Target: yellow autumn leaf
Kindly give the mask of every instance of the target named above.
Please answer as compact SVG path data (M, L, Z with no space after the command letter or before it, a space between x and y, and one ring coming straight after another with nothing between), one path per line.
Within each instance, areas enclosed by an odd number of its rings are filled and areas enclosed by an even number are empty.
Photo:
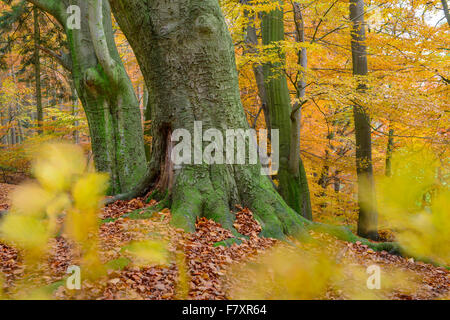
M27 215L39 217L44 217L45 215L47 206L52 199L52 194L41 187L37 184L33 183L23 185L19 186L12 192L12 207L11 211L18 214L23 215Z
M33 216L13 214L10 214L5 217L0 225L0 234L2 239L18 245L22 248L32 251L39 252L45 251L46 246L50 236L46 222Z
M108 181L108 177L106 174L94 173L90 173L83 177L78 180L75 184L72 189L72 193L75 203L76 207L81 210L97 209L98 208L107 188Z
M82 174L85 170L86 162L81 148L74 145L59 143L57 144L49 144L42 147L37 156L33 166L33 171L34 175L41 184L46 190L58 192L68 190L72 183L73 179Z
M167 264L169 260L167 246L166 242L158 241L149 240L145 241L141 241L133 242L129 245L124 248L125 252L129 253L133 257L136 264L139 265L144 265L155 264L162 265Z

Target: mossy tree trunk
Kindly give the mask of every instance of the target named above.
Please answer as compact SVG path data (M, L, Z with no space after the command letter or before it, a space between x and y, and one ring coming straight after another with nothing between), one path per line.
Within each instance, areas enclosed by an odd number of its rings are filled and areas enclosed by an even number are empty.
M261 174L261 166L257 164L193 164L174 167L170 161L171 135L176 129L186 129L194 137L194 121L202 121L203 132L213 127L223 132L227 129L249 129L240 98L233 43L218 2L214 0L183 0L173 1L157 0L150 2L135 0L122 1L114 0L110 2L117 21L134 50L149 89L152 109L152 150L149 173L135 194L143 193L153 186L170 192L173 224L194 231L196 218L202 216L213 219L234 232L233 223L235 205L242 205L251 209L262 226L262 235L281 238L286 234L292 234L302 231L302 218L287 205L273 187L268 177Z
M297 103L293 109L291 103L291 99L286 77L283 72L284 64L284 56L280 52L281 62L265 65L264 69L265 85L269 111L271 128L279 130L280 142L280 157L279 170L277 176L279 184L278 188L280 193L290 207L307 219L312 219L312 215L309 190L305 169L300 157L300 113L301 105ZM263 15L262 23L262 39L264 45L275 44L280 41L284 41L284 15L282 9L276 9ZM299 62L306 63L306 52L300 53ZM299 90L299 94L298 98L302 98L302 93L304 96L304 88Z
M353 110L354 115L356 146L356 162L358 186L358 203L359 207L358 234L363 237L374 239L378 239L378 215L376 205L375 188L372 159L371 124L370 116L364 107L356 101ZM364 76L368 74L367 57L367 51L365 41L364 4L364 0L350 0L350 19L352 20L351 41L353 68L353 72L358 83L357 91L362 95L367 87L364 81Z
M130 191L144 174L146 170L146 165L141 118L138 101L135 95L133 87L120 58L114 41L109 3L105 0L100 0L90 4L99 6L101 19L97 25L91 25L95 31L102 30L102 34L92 33L89 22L89 1L81 0L28 0L43 10L54 16L64 28L66 33L70 54L69 58L61 59L71 71L77 93L82 103L88 121L95 164L98 171L109 173L111 180L110 194ZM81 22L78 29L70 25L74 21L70 19L75 12L67 12L70 5L75 5L80 8Z

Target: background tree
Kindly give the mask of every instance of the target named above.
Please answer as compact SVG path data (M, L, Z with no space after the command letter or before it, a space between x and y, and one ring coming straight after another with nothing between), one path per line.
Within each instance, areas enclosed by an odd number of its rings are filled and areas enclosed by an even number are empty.
M40 42L40 38L39 15L39 10L35 5L33 9L34 31L34 57L35 79L36 102L37 118L37 123L39 128L38 133L42 134L43 120L42 96L41 87L41 75L40 52L40 48L39 50Z
M271 51L276 55L281 55L275 64L267 63L262 67L257 65L253 67L260 97L263 102L263 109L268 109L264 112L268 129L278 129L280 133L280 159L279 170L277 174L278 190L289 206L306 218L312 220L312 215L308 183L303 163L300 156L300 111L303 101L296 102L293 108L291 104L291 99L286 77L284 73L285 62L283 53L276 51L280 43L284 38L284 30L283 11L278 7L279 1L273 1L275 8L270 12L263 14L262 23L262 41L265 46L272 46ZM257 39L254 26L250 24L247 30L247 41L253 54L257 53L256 49ZM297 98L301 97L305 90L299 89Z
M376 207L375 188L372 159L371 122L369 114L364 110L364 106L359 102L355 100L354 111L354 118L356 142L356 163L358 183L358 202L359 208L358 231L358 235L373 239L378 239L378 215ZM364 77L368 72L364 17L364 0L350 0L350 18L353 24L351 29L352 41L352 51L353 73L356 77L357 86L357 90L364 92L366 88L364 81Z
M130 190L143 174L146 166L142 127L138 101L135 94L134 89L122 63L114 41L109 5L106 0L102 7L102 24L96 27L104 30L103 34L93 33L88 21L88 3L84 1L70 1L35 0L29 1L53 16L63 26L67 39L70 55L61 56L71 70L78 96L81 101L88 120L93 151L96 168L100 171L109 173L111 178L111 194ZM68 14L69 5L76 5L80 10L80 29L74 28L68 19L77 11Z

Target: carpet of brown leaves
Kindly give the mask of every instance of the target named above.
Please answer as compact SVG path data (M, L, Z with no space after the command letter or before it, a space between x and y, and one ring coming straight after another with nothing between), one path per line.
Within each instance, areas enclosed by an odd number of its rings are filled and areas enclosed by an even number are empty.
M10 202L8 197L9 193L13 190L15 186L10 184L6 184L0 183L0 210L5 210L9 209L9 206Z
M116 220L100 225L100 255L103 263L122 257L121 249L130 242L148 239L162 240L168 243L168 250L173 259L169 266L155 266L139 267L131 264L120 270L109 269L104 277L94 282L84 279L81 291L72 291L60 286L55 292L55 298L62 299L230 299L229 290L233 285L239 285L239 279L230 279L226 275L231 268L242 262L257 261L259 255L279 243L277 240L257 237L262 227L253 219L252 213L247 209L240 208L236 216L235 227L242 234L249 237L240 244L234 244L228 247L213 245L231 237L231 233L212 221L202 218L197 221L195 233L190 234L170 226L170 211L166 209L155 213L149 219L133 219L121 217L126 213L149 206L142 198L129 201L119 201L104 209L101 214L101 218L111 218ZM350 244L328 237L324 237L331 249L337 251L357 265L366 266L376 263L387 270L391 268L407 270L416 274L420 280L414 293L405 293L400 290L392 290L381 298L387 299L432 299L441 298L450 291L450 274L448 270L408 259L391 255L386 252L375 252L360 243ZM64 279L67 266L79 263L79 256L68 241L62 236L52 242L48 262L51 269L45 279L48 284ZM6 291L23 272L19 253L13 248L0 243L0 270L5 276L5 285ZM186 270L187 288L183 289L180 282L183 276L176 258L181 256ZM345 294L332 291L325 294L324 299L346 299ZM313 237L323 237L319 233Z

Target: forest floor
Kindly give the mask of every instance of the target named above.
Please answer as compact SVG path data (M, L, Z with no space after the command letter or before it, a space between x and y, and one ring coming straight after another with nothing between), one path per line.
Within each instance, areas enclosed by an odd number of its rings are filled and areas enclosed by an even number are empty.
M250 237L239 245L217 246L217 243L231 237L230 233L215 222L202 218L197 221L196 232L191 234L169 226L171 212L167 209L149 214L148 208L156 203L152 199L147 205L143 199L135 199L131 201L119 201L102 210L101 215L103 222L100 227L99 246L102 263L113 262L105 275L100 280L94 281L84 280L80 291L67 290L64 284L67 268L71 265L78 265L79 259L73 245L62 236L53 240L48 259L49 270L45 277L45 283L54 285L54 296L58 299L227 299L235 297L232 289L243 285L247 279L255 275L251 272L245 272L243 263L256 262L273 247L285 244L273 239L257 237L260 227L247 209L241 209L236 215L235 226L239 232ZM448 270L383 252L375 252L360 243L352 244L318 234L311 234L315 238L319 238L332 252L339 252L340 258L345 257L346 265L358 266L363 268L375 264L379 266L384 274L394 274L399 271L414 281L414 286L391 285L388 289L376 290L375 298L384 299L450 299L450 274ZM150 238L167 241L169 253L174 257L173 262L166 266L148 266L140 267L124 261L122 248L131 242ZM11 290L24 271L19 251L0 242L0 269L5 279L5 291ZM344 290L329 287L316 299L344 299L365 297L352 295ZM0 208L7 208L7 194L14 188L10 185L0 184ZM365 286L367 277L358 285ZM232 272L237 266L239 271L238 275ZM185 272L181 270L186 265Z
M9 207L9 201L8 196L13 189L14 189L14 185L8 184L0 183L0 210L7 210Z

